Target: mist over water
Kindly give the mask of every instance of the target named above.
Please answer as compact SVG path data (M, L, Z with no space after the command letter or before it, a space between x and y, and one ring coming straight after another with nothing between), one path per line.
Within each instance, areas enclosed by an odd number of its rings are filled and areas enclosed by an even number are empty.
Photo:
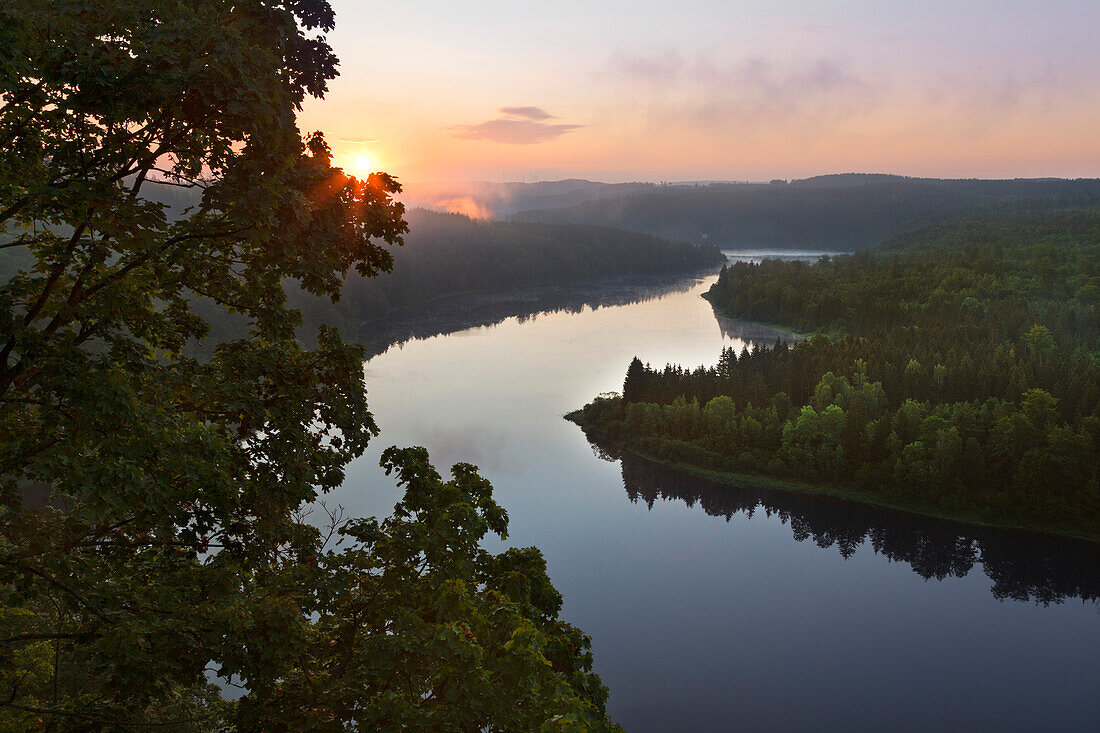
M478 464L511 517L509 545L541 547L555 584L566 598L564 616L592 636L597 669L611 690L610 712L628 730L929 730L950 719L959 729L1090 730L1100 717L1100 668L1100 558L1095 547L1032 534L986 530L753 485L723 486L681 475L594 444L562 416L604 391L619 391L631 357L655 364L713 365L722 347L774 343L777 333L720 322L701 295L714 280L712 275L627 288L601 287L539 295L509 316L518 301L497 297L489 313L469 304L466 320L396 331L400 345L380 346L365 366L370 403L382 432L328 502L343 504L352 515L387 515L399 493L376 463L388 445L424 445L441 471L458 460Z

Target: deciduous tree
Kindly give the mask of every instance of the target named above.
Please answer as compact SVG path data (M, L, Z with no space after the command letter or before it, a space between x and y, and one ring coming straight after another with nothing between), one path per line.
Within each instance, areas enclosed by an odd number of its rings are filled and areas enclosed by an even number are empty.
M471 466L457 466L452 483L443 483L418 450L387 454L408 494L387 522L310 523L302 512L344 479L344 468L378 431L366 403L361 349L323 326L312 350L294 338L301 316L286 305L285 282L336 299L346 273L375 276L388 270L406 228L396 180L380 172L358 181L334 166L323 135L301 135L295 113L308 96L322 96L337 67L324 37L335 21L327 0L147 0L4 0L0 8L0 251L27 263L0 291L0 729L105 729L150 725L178 730L334 730L408 727L505 730L604 726L605 691L592 672L586 637L556 619L560 604L536 550L487 555L476 544L489 530L504 535L507 518ZM185 355L210 327L192 306L202 297L245 322L240 338L216 345L206 360ZM244 686L240 702L227 703L206 675Z

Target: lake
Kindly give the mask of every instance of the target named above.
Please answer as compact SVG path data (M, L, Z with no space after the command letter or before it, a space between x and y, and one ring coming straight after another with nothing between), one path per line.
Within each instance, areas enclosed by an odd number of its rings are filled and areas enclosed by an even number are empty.
M774 343L777 332L718 320L701 295L716 276L607 282L477 299L444 301L406 319L364 366L372 409L382 432L365 455L350 466L345 484L327 499L356 515L387 515L399 493L376 464L387 445L424 445L442 474L459 460L479 465L511 517L509 545L540 547L555 585L565 595L564 617L591 635L597 670L611 690L609 713L629 731L956 730L1096 730L1100 724L1100 552L1096 545L1019 532L984 529L753 485L723 486L673 472L591 442L562 416L602 392L620 390L627 365L635 355L652 364L714 365L722 347ZM756 251L736 253L738 260L766 256Z

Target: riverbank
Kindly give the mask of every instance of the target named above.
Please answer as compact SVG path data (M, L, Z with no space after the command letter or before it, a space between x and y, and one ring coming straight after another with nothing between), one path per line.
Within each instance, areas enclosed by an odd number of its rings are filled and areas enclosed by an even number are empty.
M728 471L661 457L617 437L613 437L586 419L583 408L566 414L563 418L579 426L588 438L597 440L656 464L721 484L734 485L747 483L776 490L830 497L905 513L945 520L977 527L1033 532L1100 544L1100 531L1078 531L1051 523L1037 522L1000 521L970 510L947 511L935 505L870 494L855 488L827 483L813 483L755 473Z

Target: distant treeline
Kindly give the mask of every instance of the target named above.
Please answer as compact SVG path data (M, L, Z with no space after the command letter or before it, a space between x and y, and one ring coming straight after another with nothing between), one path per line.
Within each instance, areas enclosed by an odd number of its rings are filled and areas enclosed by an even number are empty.
M1100 214L1066 213L1010 219L998 218L937 226L906 236L875 252L823 259L816 264L770 261L726 267L708 295L717 308L740 317L777 321L802 330L829 330L797 346L723 353L713 369L651 368L635 360L628 371L622 398L597 400L576 417L590 431L663 459L721 471L758 473L839 487L869 499L985 521L1044 526L1100 538Z
M627 229L679 240L701 241L704 236L723 247L808 247L839 251L858 250L876 246L894 235L959 215L991 211L1012 212L1044 211L1069 208L1100 208L1100 179L949 180L904 178L895 176L840 175L769 184L721 184L663 187L618 198L587 201L579 205L522 212L511 217L516 220L561 223L584 223Z

